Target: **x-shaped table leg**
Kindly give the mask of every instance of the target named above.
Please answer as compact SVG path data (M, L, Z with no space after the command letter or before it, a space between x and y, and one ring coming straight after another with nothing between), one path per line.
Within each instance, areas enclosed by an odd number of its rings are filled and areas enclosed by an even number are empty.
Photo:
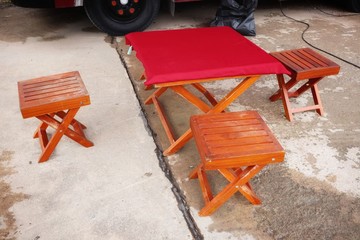
M244 79L230 92L220 101L212 108L207 111L206 110L206 114L223 112L226 108L246 90L254 83L257 81L260 76L251 76ZM166 156L170 155L176 152L186 144L192 137L192 133L190 127L185 133L174 142L165 150L163 154ZM193 93L188 92L189 97L188 95L185 99L192 98L197 98L199 102L200 101L202 101L192 94Z

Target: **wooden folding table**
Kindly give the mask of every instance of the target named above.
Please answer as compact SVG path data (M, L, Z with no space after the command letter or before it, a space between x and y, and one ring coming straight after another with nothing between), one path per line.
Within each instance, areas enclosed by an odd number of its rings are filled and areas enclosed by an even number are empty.
M144 78L146 79L145 84L148 88L155 87L156 89L144 103L149 104L154 104L170 143L169 147L164 151L163 155L170 155L176 152L181 148L192 138L190 127L184 134L177 138L175 137L171 126L161 106L159 98L165 92L170 89L184 98L205 113L217 113L222 112L257 80L261 75L270 74L288 74L289 72L280 62L250 41L229 27L213 27L209 28L186 29L143 32L137 32L126 35L126 43L136 51L136 56L142 63L145 69ZM224 97L219 101L200 83L231 79L239 79L238 84ZM192 86L206 97L209 103L203 101L184 87L186 85Z

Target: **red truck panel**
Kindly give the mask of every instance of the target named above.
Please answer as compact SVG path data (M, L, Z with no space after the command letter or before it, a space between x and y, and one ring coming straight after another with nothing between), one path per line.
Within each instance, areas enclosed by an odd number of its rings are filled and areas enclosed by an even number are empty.
M75 0L55 0L55 7L58 8L74 7L75 5Z

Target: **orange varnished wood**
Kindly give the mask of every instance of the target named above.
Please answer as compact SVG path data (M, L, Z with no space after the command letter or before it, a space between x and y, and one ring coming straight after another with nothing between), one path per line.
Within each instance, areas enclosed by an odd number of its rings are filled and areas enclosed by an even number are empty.
M211 109L209 105L205 103L200 99L185 88L186 87L180 86L172 86L171 89L180 96L187 100L188 102L192 104L199 109L205 113L209 111Z
M209 78L201 79L192 79L180 81L172 82L167 82L154 84L154 87L158 88L163 87L167 87L174 86L191 84L196 83L202 83L215 81L232 79L236 79L240 78L241 79L249 76L230 76L228 77Z
M225 96L218 102L213 95L204 87L199 83L205 82L222 80L231 78L217 78L205 79L189 80L176 82L162 83L153 86L159 88L154 92L145 100L145 104L154 104L155 97L159 100L160 96L169 88L205 113L221 113L236 99L252 85L255 81L259 79L259 74L254 76L248 76L243 79ZM157 112L170 142L170 146L162 153L166 156L176 153L180 149L190 140L192 136L190 127L185 133L176 139L172 132L172 128L164 113L160 108L156 107ZM207 104L198 97L184 87L185 84L195 88L198 91L204 95L210 104Z
M145 85L144 89L145 87L145 90L150 90L154 88L154 86L150 85ZM145 80L146 79L146 75L144 71L143 73L140 77L140 80Z
M167 89L167 87L163 87L165 88L160 88L158 89L154 92L146 99L144 103L147 104L152 104L153 97L159 98Z
M268 164L282 162L284 159L285 153L282 147L258 113L254 111L221 113L192 116L190 120L190 124L192 131L201 159L201 164L188 176L192 179L201 177L200 183L205 201L205 207L198 213L202 216L210 215L231 197L234 193L238 191L253 204L261 204L260 200L253 191L249 181L253 177L264 167ZM230 183L219 193L215 197L210 199L205 196L213 196L209 188L206 176L207 170L218 170Z
M39 138L42 154L40 155L39 162L47 161L63 135L67 136L85 147L90 147L94 144L86 138L83 129L87 128L74 118L80 107L85 106L90 104L90 97L80 76L79 72L70 72L28 80L18 82L20 108L23 118L37 117L42 122L39 126L34 134L34 138ZM49 126L56 130L49 141L46 130Z
M284 64L291 73L289 81L285 83L284 75L277 75L278 83L280 89L270 97L271 102L282 99L285 112L285 115L290 122L293 118L293 113L312 110L316 110L318 114L322 115L324 113L317 86L317 83L326 76L339 74L340 66L337 64L309 48L303 48L270 53L277 59ZM304 107L293 109L288 98L297 97L310 89L315 103L313 106ZM299 82L303 80L308 80L304 84L295 91L291 92L289 90Z
M153 96L152 101L154 105L159 117L166 134L171 144L175 142L175 139L173 131L170 124L167 119L164 111L161 105L156 96Z
M146 79L146 75L144 71L140 77L140 80L145 80Z
M204 95L212 105L212 106L216 106L217 102L218 103L216 99L215 100L215 96L211 93L204 87L200 84L199 83L196 83L192 84L192 86Z
M24 118L28 118L54 112L63 111L61 110L81 107L90 104L90 98L88 93L78 72L70 72L66 73L18 82L18 86L21 112Z

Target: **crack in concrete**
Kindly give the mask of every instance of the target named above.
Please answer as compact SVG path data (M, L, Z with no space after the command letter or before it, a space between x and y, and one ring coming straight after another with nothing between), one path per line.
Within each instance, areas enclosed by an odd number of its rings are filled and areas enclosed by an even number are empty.
M161 169L164 173L166 177L172 185L171 189L173 193L178 204L178 208L182 213L188 227L194 239L199 240L205 239L204 238L193 217L192 216L190 209L188 205L185 197L177 183L173 175L168 163L166 162L165 158L162 153L161 149L155 139L156 135L150 126L144 110L143 105L136 93L134 82L130 80L130 82L132 86L135 93L136 98L138 101L141 108L141 116L143 120L146 129L151 137L152 137L156 147L155 152L159 161L159 165ZM125 69L129 78L131 80L131 75L125 60L121 54L117 51L121 62ZM116 43L115 37L111 37L110 43L113 48Z

